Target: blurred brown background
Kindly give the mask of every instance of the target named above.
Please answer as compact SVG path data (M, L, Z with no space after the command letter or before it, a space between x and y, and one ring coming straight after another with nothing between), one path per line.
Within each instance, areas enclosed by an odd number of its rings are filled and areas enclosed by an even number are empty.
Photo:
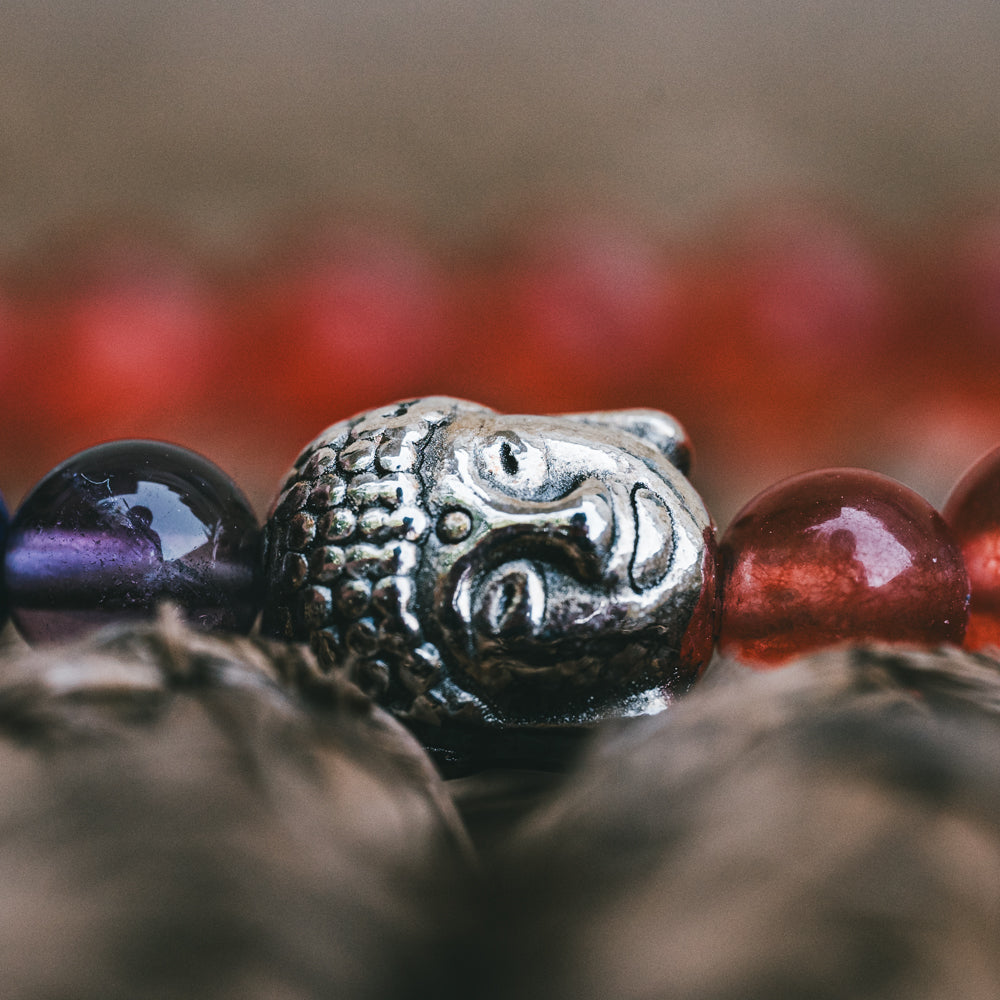
M198 279L225 291L232 379L273 371L262 341L282 336L280 321L263 332L233 314L262 274L273 275L275 238L318 216L406 236L464 302L446 308L451 349L437 354L438 371L389 381L347 368L331 377L370 384L371 395L344 396L344 405L381 403L378 392L446 389L504 406L660 405L677 411L696 434L703 488L722 524L751 492L805 464L865 463L902 477L937 503L969 460L1000 437L990 405L998 356L990 312L981 336L949 296L965 279L979 296L1000 228L989 229L959 277L940 277L1000 196L1000 6L987 1L899 0L887 5L769 0L650 4L639 0L530 3L344 2L127 4L121 0L49 0L0 7L0 258L16 316L26 301L32 322L11 324L12 338L38 346L40 306L73 283L64 277L107 227L168 241ZM494 295L521 248L536 219L596 216L626 231L606 254L650 265L681 286L679 320L656 322L685 334L654 362L659 380L561 394L508 371L483 344L507 337L518 311L501 291L501 331L483 328L482 280ZM121 397L99 388L116 419L91 423L95 434L173 436L224 463L261 507L298 443L343 414L333 399L318 406L312 431L301 415L266 448L260 444L287 404L279 392L266 408L259 384L246 400L228 387L221 416L201 412L218 376L189 403L176 396L140 419ZM813 253L834 292L795 291L797 309L819 301L819 339L834 340L860 301L854 344L882 339L878 361L831 363L826 380L765 356L756 339L769 320L747 319L739 302L703 315L692 303L723 301L764 257L794 262ZM25 361L0 387L8 399L5 494L11 503L53 463L89 441L87 407L59 411L57 383ZM791 381L802 387L758 425L753 403ZM594 364L613 367L623 333L583 349ZM48 318L43 356L66 364L59 319ZM796 434L816 447L771 448L767 439ZM841 429L830 437L815 413L825 408ZM650 373L639 351L628 364ZM41 412L58 413L37 433Z
M0 18L4 55L0 63L0 224L6 249L69 217L96 210L164 212L212 243L237 252L265 220L315 202L387 207L413 218L449 245L487 234L515 208L540 200L606 200L658 228L697 225L724 203L792 187L844 198L879 221L908 226L984 190L994 194L1000 161L1000 7L987 0L897 0L880 6L834 0L709 0L703 3L579 2L294 2L270 4L229 1L134 4L118 0L48 0L33 4L4 3Z

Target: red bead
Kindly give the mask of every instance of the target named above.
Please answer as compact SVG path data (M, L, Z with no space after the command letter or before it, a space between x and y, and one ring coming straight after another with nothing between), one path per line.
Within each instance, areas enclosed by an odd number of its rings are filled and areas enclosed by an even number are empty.
M14 417L14 429L6 431L15 455L27 449L32 456L31 478L59 456L103 439L149 436L189 441L200 433L208 403L224 373L229 376L218 343L219 314L215 293L184 254L156 239L115 232L71 242L41 258L45 269L25 285L20 297L22 333L17 354L19 401L27 417Z
M967 622L969 583L960 552L943 519L923 498L894 480L864 469L829 469L802 474L776 484L755 497L737 515L720 542L722 600L719 645L722 652L762 666L776 664L795 655L840 642L873 640L928 645L962 642Z
M964 474L949 496L942 512L961 548L969 575L971 590L969 625L964 645L971 649L979 649L989 646L1000 647L1000 447L984 455Z
M509 253L507 262L492 275L493 294L477 301L479 317L472 325L478 339L469 349L479 362L472 375L480 380L471 395L512 410L554 412L635 404L635 400L653 401L662 389L664 371L672 373L677 345L677 281L673 265L657 245L631 229L595 215L581 214L549 218L527 229Z
M294 241L288 250L266 261L232 307L234 353L242 376L228 388L232 405L240 406L247 397L256 400L263 424L274 424L270 413L281 413L282 434L299 442L314 431L317 413L333 419L385 401L436 390L435 376L446 361L445 329L446 301L444 277L432 255L404 236L385 233L376 226L318 227Z

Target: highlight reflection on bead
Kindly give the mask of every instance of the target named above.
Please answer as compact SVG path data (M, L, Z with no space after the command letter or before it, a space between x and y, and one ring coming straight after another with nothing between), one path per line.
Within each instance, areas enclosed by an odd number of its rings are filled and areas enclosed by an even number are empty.
M53 470L30 493L12 519L5 561L6 588L12 620L28 641L71 639L108 623L152 617L160 601L173 601L193 625L209 629L247 631L257 612L259 528L248 502L228 476L205 458L177 446L152 441L119 441L87 449Z
M932 645L962 642L967 622L969 585L961 554L941 516L922 498L898 482L865 469L831 469L802 474L774 485L749 502L738 514L720 541L722 600L719 647L722 652L759 665L777 664L793 655L841 642L872 640Z
M981 458L968 469L951 492L943 509L943 514L961 548L969 575L971 590L969 624L965 640L966 647L973 650L991 646L1000 648L1000 447Z

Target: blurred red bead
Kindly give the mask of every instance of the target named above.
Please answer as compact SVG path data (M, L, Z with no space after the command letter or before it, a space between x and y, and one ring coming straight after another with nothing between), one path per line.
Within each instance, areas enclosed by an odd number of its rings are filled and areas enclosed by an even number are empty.
M443 362L447 286L433 257L405 235L383 231L378 226L334 225L290 238L288 248L272 255L246 283L232 307L233 357L238 376L229 386L235 404L247 406L249 420L260 419L274 427L292 429L299 443L319 424L341 418L392 399L435 391L434 375Z
M210 287L182 255L142 236L115 234L98 236L62 251L36 284L30 310L32 333L29 346L33 360L26 388L40 397L41 411L68 430L86 427L86 444L108 437L142 433L163 436L175 427L180 413L188 416L203 403L219 372L218 309Z
M821 205L781 200L731 215L692 252L681 286L683 322L682 353L673 357L673 368L683 375L675 394L682 398L666 408L680 412L708 461L699 470L714 481L701 484L720 499L712 509L722 514L791 468L866 464L870 433L896 401L896 382L914 363L909 352L896 350L901 330L898 274L888 256L842 213Z
M910 248L904 265L908 287L907 350L897 383L897 397L902 400L925 395L934 396L943 391L993 400L1000 387L1000 211L963 213L964 217L948 219Z
M970 580L971 598L969 621L965 644L969 649L1000 648L1000 447L980 458L961 478L946 501L943 513L962 550Z
M605 219L581 214L535 223L509 253L506 265L498 271L494 310L485 327L492 342L476 345L476 353L490 358L481 368L488 381L476 395L509 409L547 412L621 405L664 405L664 372L669 380L677 374L668 362L677 337L677 293L675 272L660 248L631 229Z
M889 289L884 267L864 241L847 226L821 213L791 211L773 216L748 245L744 265L746 316L756 338L769 342L778 356L809 369L851 366L867 361L885 345L891 331Z
M0 289L0 413L4 416L19 409L22 404L13 390L17 382L17 374L15 370L15 350L18 339L18 322L14 305L4 289Z
M973 222L966 225L956 240L947 245L948 266L943 269L950 293L948 314L957 328L967 330L978 347L988 351L994 360L1000 349L1000 210L979 215Z
M13 499L67 453L115 437L142 437L172 440L199 447L198 434L223 367L220 351L215 290L187 251L156 227L95 220L83 228L62 229L11 267L10 353L2 358L4 373L0 380L17 389L6 393L0 440L6 463L5 488Z
M942 517L923 498L896 481L865 469L826 469L795 476L766 489L742 509L719 542L722 601L719 641L720 651L756 665L775 665L793 656L841 642L874 640L924 645L961 644L967 624L969 584L961 553Z

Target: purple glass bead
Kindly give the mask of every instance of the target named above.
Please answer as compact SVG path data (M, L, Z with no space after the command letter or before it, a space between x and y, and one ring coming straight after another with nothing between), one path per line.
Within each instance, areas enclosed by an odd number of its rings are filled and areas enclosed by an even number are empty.
M153 441L130 440L107 443L81 452L51 471L28 495L12 519L5 560L6 591L12 620L27 641L68 640L110 623L151 618L161 600L175 603L190 623L202 628L246 632L255 621L258 599L259 527L248 502L228 476L202 456L177 446Z

